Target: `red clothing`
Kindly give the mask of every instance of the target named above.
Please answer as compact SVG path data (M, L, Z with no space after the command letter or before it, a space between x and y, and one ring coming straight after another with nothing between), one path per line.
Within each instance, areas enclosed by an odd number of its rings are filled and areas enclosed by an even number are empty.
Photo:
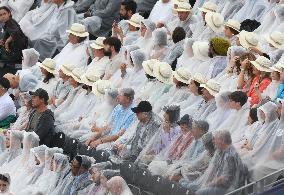
M255 78L253 79L248 92L247 95L249 98L250 96L250 105L252 106L259 103L260 100L256 92L254 86L257 84L255 83L259 83L259 85L259 89L260 93L264 93L263 92L271 82L272 81L268 78L263 79L260 83L258 82L260 81L260 77L259 76L255 76L257 77L253 77Z

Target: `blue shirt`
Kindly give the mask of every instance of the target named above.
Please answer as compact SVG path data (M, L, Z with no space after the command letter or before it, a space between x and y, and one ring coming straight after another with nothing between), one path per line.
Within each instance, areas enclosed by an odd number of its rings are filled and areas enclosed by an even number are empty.
M276 100L277 98L284 99L284 82L282 82L279 86L277 91L277 95Z
M118 104L114 109L111 114L110 120L109 124L111 125L111 129L108 135L115 135L119 133L122 129L127 130L127 129L132 123L136 118L135 112L134 114L131 109L132 107L132 105L131 104L128 108L124 109L122 105Z
M76 191L77 183L79 183L81 181L81 177L82 178L87 174L89 173L87 172L78 176L75 176L75 178L72 183L69 193L69 195L71 195Z

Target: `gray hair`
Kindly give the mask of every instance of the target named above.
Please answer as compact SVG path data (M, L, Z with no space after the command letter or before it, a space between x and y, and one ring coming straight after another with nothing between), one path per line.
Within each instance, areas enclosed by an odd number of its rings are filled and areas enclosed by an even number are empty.
M196 120L198 121L194 121L194 123L193 123L195 127L196 127L204 132L205 135L208 131L209 129L209 123L207 121L201 120Z
M132 100L134 99L135 91L131 88L122 88L119 92L123 95L127 97Z
M118 90L116 89L110 89L107 91L108 97L109 95L112 99L116 99L118 95Z
M226 130L222 130L224 131L218 131L215 133L215 137L217 137L221 139L225 144L229 145L233 144L232 143L231 133L228 131Z

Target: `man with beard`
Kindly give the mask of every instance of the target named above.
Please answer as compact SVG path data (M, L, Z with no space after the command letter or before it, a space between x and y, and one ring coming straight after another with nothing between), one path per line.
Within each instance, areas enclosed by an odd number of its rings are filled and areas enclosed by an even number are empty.
M108 37L110 38L106 38L103 43L104 43L104 48L106 57L107 56L109 56L110 60L110 61L106 66L106 67L103 79L105 80L109 80L113 75L116 71L120 69L120 66L123 62L123 56L119 53L121 48L121 42L118 38L114 37Z

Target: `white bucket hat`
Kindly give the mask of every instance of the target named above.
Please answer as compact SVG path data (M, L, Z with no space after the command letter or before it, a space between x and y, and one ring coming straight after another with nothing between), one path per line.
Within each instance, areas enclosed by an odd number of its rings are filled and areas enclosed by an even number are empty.
M208 12L205 16L205 20L207 24L214 32L218 33L222 32L224 28L223 23L224 25L224 18L220 13Z
M137 13L135 14L133 14L131 18L129 19L131 20L127 20L128 23L133 26L139 28L141 24L141 21L144 20L144 17L142 16Z
M216 4L212 2L208 1L209 2L205 2L201 8L198 8L199 10L206 13L211 12L216 12L218 8Z
M284 68L284 61L280 60L275 64L275 65L270 68L272 71L276 71L280 73L281 73L283 68Z
M90 47L94 49L99 49L97 50L102 49L104 48L104 43L103 43L106 38L104 37L98 37L94 42L90 44Z
M275 47L275 48L282 49L284 48L284 34L280 32L276 31L273 32L268 36L266 38L268 42L269 43Z
M190 4L187 2L180 2L176 4L178 5L176 9L174 9L174 11L179 12L191 12L192 8Z
M186 84L189 84L190 78L191 80L191 75L190 73L186 68L182 67L173 72L174 77L179 81Z
M247 49L251 47L254 47L259 48L259 43L257 34L252 32L242 31L241 31L239 35L238 35L241 46Z
M221 88L221 85L219 83L212 79L211 79L205 84L201 84L200 86L208 90L208 91L212 96L216 96L219 92Z
M207 61L205 60L209 59L208 52L209 54L209 43L205 41L195 41L192 46L194 57L195 58L202 61Z
M90 33L86 32L86 29L84 25L78 23L74 23L73 25L72 23L70 30L67 30L66 32L74 35L80 37L86 37L90 35L88 34Z
M155 77L153 70L154 65L159 62L159 61L155 59L150 59L152 60L143 61L142 65L145 72L147 74L153 77Z
M106 90L110 89L112 86L111 87L111 82L108 80L99 80L95 82L92 86L92 91L96 96L101 97L105 95Z
M192 77L192 81L193 80L199 83L200 84L206 84L207 81L206 80L205 76L200 73L198 73L194 74L194 76Z
M161 82L167 84L172 84L173 72L171 67L168 63L164 62L158 62L154 65L153 70L154 74L157 79Z
M61 69L64 74L68 76L71 76L72 72L74 69L75 68L74 65L68 64L63 64L60 69Z
M184 2L189 3L189 0L173 0L173 4L176 5L174 4L178 5L179 3L183 3Z
M84 84L90 86L91 86L97 81L100 79L100 75L96 74L96 72L95 71L91 69L91 70L87 72L81 76L81 80L83 83Z
M229 27L239 32L240 32L240 29L241 25L239 21L231 19L230 19L223 25Z
M270 60L267 58L263 56L259 56L255 61L249 61L252 63L254 67L260 71L265 72L272 72L271 68L270 70L272 64Z
M81 77L84 73L84 69L80 68L74 68L70 76L76 81L79 83L83 83L81 79Z
M43 68L50 73L55 74L56 74L56 63L53 59L49 58L46 58L42 63L38 62L37 65L42 68Z

